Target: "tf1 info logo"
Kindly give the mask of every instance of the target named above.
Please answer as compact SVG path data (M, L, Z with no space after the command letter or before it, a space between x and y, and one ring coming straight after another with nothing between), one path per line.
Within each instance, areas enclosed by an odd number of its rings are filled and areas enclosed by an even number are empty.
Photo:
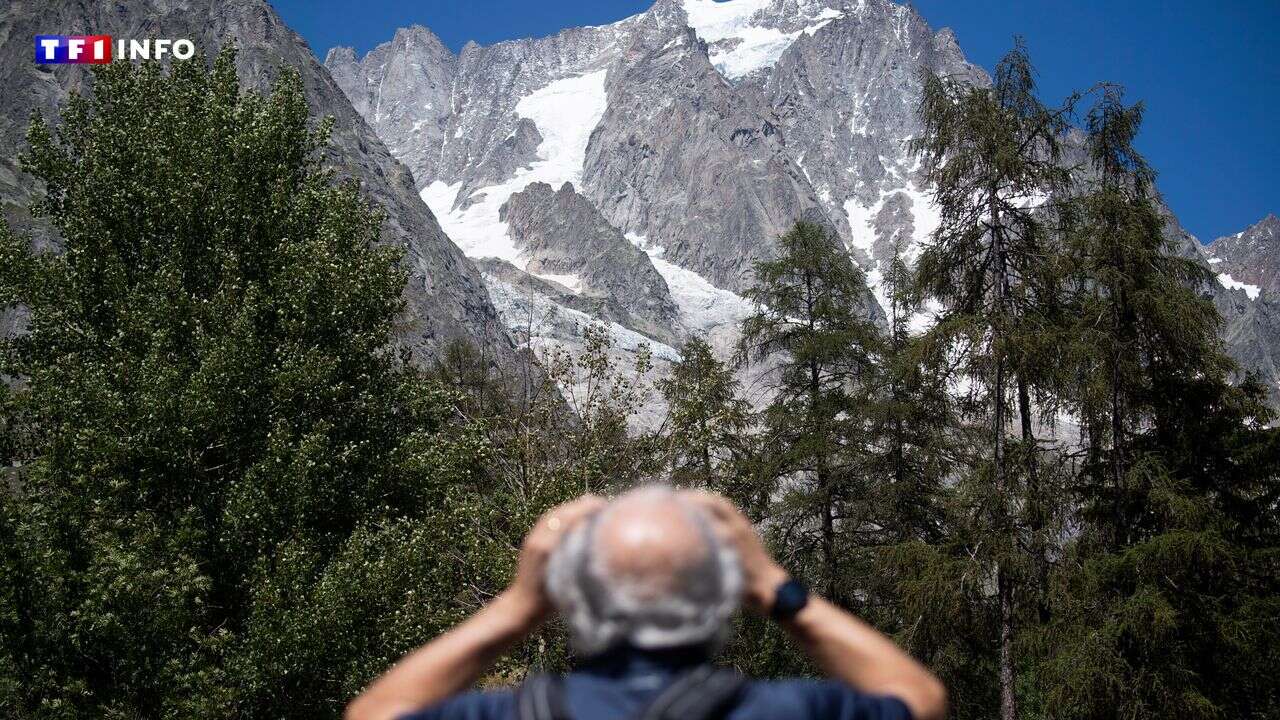
M36 35L35 40L35 61L39 64L106 64L115 59L145 60L160 59L170 55L179 60L191 59L195 52L194 44L189 39L153 39L131 40L119 39L113 42L111 35Z

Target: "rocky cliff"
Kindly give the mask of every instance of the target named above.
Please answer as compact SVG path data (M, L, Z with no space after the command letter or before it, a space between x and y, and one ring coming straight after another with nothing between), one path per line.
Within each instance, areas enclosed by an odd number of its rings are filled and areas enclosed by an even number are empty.
M330 115L336 118L328 160L341 174L359 179L366 193L387 210L382 241L402 247L411 277L405 292L407 310L399 326L400 340L421 360L429 360L445 342L462 337L483 345L500 363L514 357L514 350L475 267L448 238L417 193L411 172L394 157L363 117L369 101L358 112L299 35L288 29L265 0L136 0L132 2L77 2L70 0L17 0L0 7L0 158L0 201L11 224L30 233L39 246L56 246L58 238L26 215L25 206L36 188L16 167L27 122L33 111L51 119L70 92L91 92L91 78L83 66L34 64L32 60L33 35L52 32L110 34L118 38L167 37L192 39L199 51L212 57L228 40L234 38L241 83L265 91L282 67L296 68L302 75L308 100L316 116Z
M609 25L567 29L551 37L466 46L454 56L424 27L407 28L361 59L348 49L331 50L325 64L378 134L412 170L423 196L468 256L500 258L516 270L540 266L500 209L531 183L572 183L612 227L648 253L669 287L685 328L715 336L725 350L732 339L731 319L745 312L740 294L752 281L752 262L773 256L773 238L799 217L833 226L867 276L870 289L883 306L882 271L895 249L910 262L939 219L907 143L919 134L920 72L927 70L979 85L990 82L984 72L967 61L949 29L935 30L911 7L885 0L658 0L648 11ZM1236 359L1278 388L1280 341L1267 296L1280 281L1273 217L1206 250L1170 216L1167 231L1181 252L1212 268L1218 280L1207 289L1227 321L1223 336ZM567 267L569 254L594 252L577 238L564 237L557 263ZM609 318L645 332L638 322L614 314ZM932 314L924 311L912 324L925 328Z

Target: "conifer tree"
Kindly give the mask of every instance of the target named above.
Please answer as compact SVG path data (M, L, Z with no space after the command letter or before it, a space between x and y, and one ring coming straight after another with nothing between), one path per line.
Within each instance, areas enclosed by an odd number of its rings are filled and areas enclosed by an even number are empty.
M1139 508L1124 509L1123 487L1132 464L1129 439L1151 423L1154 406L1160 402L1153 392L1162 375L1218 377L1230 367L1217 336L1221 321L1211 302L1197 291L1211 280L1209 271L1190 259L1177 256L1170 246L1154 196L1154 173L1133 145L1143 117L1143 105L1125 106L1121 89L1109 85L1088 114L1086 186L1074 201L1074 223L1067 239L1074 278L1072 338L1079 385L1077 405L1086 433L1089 462L1086 469L1092 499L1105 505L1088 508L1091 513L1111 514L1110 520L1097 526L1122 532ZM1124 545L1123 536L1109 540Z
M1128 468L1122 489L1128 527L1114 529L1110 512L1093 515L1068 547L1057 576L1053 622L1042 632L1047 650L1035 673L1042 691L1042 715L1052 718L1274 717L1280 710L1280 693L1273 679L1280 673L1280 629L1274 621L1280 609L1280 516L1275 507L1280 494L1280 431L1265 426L1274 416L1263 404L1264 390L1252 380L1233 388L1220 377L1168 376L1153 384L1152 424L1127 437ZM1082 498L1086 509L1098 503L1087 483Z
M916 266L917 281L924 296L936 300L945 310L930 334L964 356L964 371L975 390L986 393L979 407L988 432L989 467L971 478L985 486L976 493L987 514L988 534L979 545L995 576L1000 619L1000 713L1003 720L1013 720L1017 715L1015 691L1016 568L1026 560L1018 535L1026 497L1034 499L1039 492L1037 458L1040 450L1033 433L1032 395L1041 383L1052 387L1053 367L1045 351L1056 342L1041 331L1052 327L1059 302L1061 279L1047 218L1053 218L1053 204L1066 190L1071 177L1061 163L1060 135L1065 131L1074 96L1058 109L1047 108L1036 96L1033 70L1020 38L997 66L991 87L974 87L926 73L921 113L925 132L911 147L921 158L942 218L939 226L927 243ZM1021 442L1011 446L1007 438L1012 403L1016 398ZM1038 522L1033 504L1028 519Z
M891 544L914 541L938 542L943 531L940 510L942 487L957 465L955 404L946 387L951 374L938 345L925 342L912 332L912 324L921 308L911 273L903 259L902 236L897 236L882 287L887 290L888 327L882 362L877 365L879 390L865 398L871 418L867 433L873 452L866 472L884 478L882 500L877 503L885 513L880 523L885 529L884 543Z
M1272 716L1280 707L1280 695L1268 680L1277 674L1275 617L1279 584L1280 521L1274 503L1280 495L1280 432L1264 427L1273 417L1263 404L1264 392L1249 378L1238 388L1226 383L1231 363L1222 352L1217 311L1196 290L1210 279L1201 265L1176 255L1165 236L1153 189L1154 174L1133 146L1142 117L1142 105L1124 106L1120 89L1109 86L1087 116L1087 188L1076 200L1075 227L1068 237L1073 270L1076 343L1067 358L1080 379L1077 410L1085 429L1086 465L1075 485L1080 528L1061 567L1054 622L1044 632L1049 649L1040 672L1046 717L1169 717Z
M796 536L784 544L798 561L817 555L818 566L810 569L825 594L838 601L844 597L839 532L856 534L866 516L858 456L865 442L865 413L857 398L866 391L873 359L880 352L881 336L867 310L869 295L862 275L835 236L816 224L800 222L778 239L779 258L755 265L756 285L745 295L756 304L757 312L743 321L740 354L746 361L777 357L775 396L764 414L767 441L773 454L769 475L786 490L773 518Z

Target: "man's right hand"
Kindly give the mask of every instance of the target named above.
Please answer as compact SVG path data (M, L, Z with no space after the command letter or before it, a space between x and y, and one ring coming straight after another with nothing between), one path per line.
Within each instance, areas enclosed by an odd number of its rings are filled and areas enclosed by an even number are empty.
M785 624L788 630L810 656L831 676L863 692L898 697L916 720L941 720L946 714L946 689L936 677L887 638L854 616L819 597L813 597L804 610ZM769 555L750 521L726 498L709 492L687 491L682 495L710 514L719 532L739 552L746 583L746 602L757 611L767 613L773 604L777 588L788 578L787 574Z
M593 513L598 512L607 502L597 495L588 494L548 510L536 522L523 541L518 561L516 576L506 594L518 599L523 606L531 608L535 617L542 617L550 612L550 603L544 584L545 569L550 555L569 531Z
M705 510L711 517L715 526L725 540L737 551L744 573L744 600L749 608L767 617L773 605L778 587L788 580L788 574L769 554L752 524L731 501L718 494L702 491L686 491L681 494L689 501Z

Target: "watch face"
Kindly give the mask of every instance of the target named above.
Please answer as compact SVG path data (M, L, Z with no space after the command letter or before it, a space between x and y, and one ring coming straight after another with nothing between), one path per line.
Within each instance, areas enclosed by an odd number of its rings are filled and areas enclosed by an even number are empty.
M777 590L772 614L778 619L790 619L807 605L808 597L808 589L797 580L791 579L779 586Z

